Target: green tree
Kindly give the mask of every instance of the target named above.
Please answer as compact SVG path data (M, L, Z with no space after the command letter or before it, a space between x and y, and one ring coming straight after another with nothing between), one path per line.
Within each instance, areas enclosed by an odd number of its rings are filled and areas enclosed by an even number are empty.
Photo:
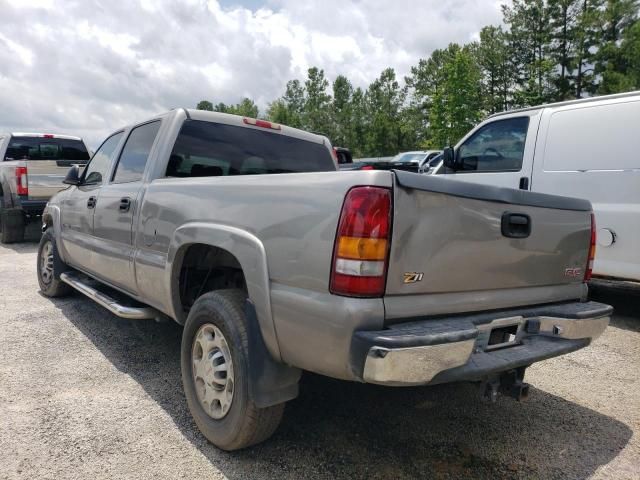
M640 22L636 21L632 26L626 29L620 48L620 53L621 57L625 63L625 67L627 80L627 90L640 89Z
M515 104L521 106L541 104L554 97L552 77L554 66L553 62L549 55L550 41L550 25L549 12L544 0L513 0L511 6L502 5L503 20L508 29L508 37L510 52L511 64L517 89L514 95Z
M565 100L574 96L573 79L573 73L576 62L577 46L576 42L577 36L577 22L580 10L580 2L576 0L548 0L548 14L550 21L550 58L554 62L556 72L552 74L555 92L552 96L557 100Z
M622 92L633 88L633 83L628 76L629 65L622 48L623 39L626 35L626 31L632 28L638 21L638 14L639 4L638 0L607 0L602 15L602 37L599 50L596 55L595 70L596 75L601 75L602 79L596 91L601 94L605 94Z
M213 109L215 112L226 113L230 113L229 109L231 108L225 104L226 103L220 102L214 106Z
M355 158L369 156L370 152L367 149L367 133L370 123L368 115L366 100L366 95L361 87L355 88L351 97L351 121L350 137L345 146L350 148Z
M199 102L198 103L196 107L198 110L213 111L213 106L211 102L207 100L203 100Z
M257 118L259 115L259 110L257 105L250 99L245 97L241 102L233 106L227 107L226 113L229 113L242 116L253 118Z
M443 65L442 73L443 75L440 87L433 97L433 105L429 119L432 134L431 145L439 148L443 146L455 143L475 125L479 122L484 113L482 109L482 93L480 85L481 71L470 48L466 47L462 48L455 44L451 44L448 49L452 54L451 58Z
M593 66L595 59L595 50L599 42L600 34L598 26L600 19L600 14L598 7L601 0L580 0L579 12L577 13L575 36L576 48L576 70L574 82L575 98L582 98L584 92L594 92L596 88L596 78Z
M366 133L367 150L371 155L382 156L394 155L405 148L407 144L406 132L403 128L402 121L403 109L406 97L406 89L401 87L392 68L387 68L381 74L369 87L366 93L366 100L370 125Z
M333 91L333 98L331 106L333 122L334 122L334 135L331 140L335 145L348 146L352 138L353 121L352 117L351 98L353 94L353 87L347 78L342 75L338 75L332 85Z
M490 113L494 113L506 110L509 105L509 100L513 89L511 72L509 66L509 51L506 36L501 27L487 26L480 31L480 40L476 52L478 63L482 71L483 95L485 102L484 108Z
M324 71L316 67L308 68L308 76L304 86L305 95L303 113L303 126L310 131L323 134L331 137L333 130L333 126L331 121L330 106L331 96L326 92L330 84L324 75Z

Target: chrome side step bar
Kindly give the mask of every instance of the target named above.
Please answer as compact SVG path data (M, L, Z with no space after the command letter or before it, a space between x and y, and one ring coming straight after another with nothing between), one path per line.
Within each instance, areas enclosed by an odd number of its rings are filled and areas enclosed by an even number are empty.
M93 300L114 314L122 318L131 319L154 319L162 315L158 311L151 307L146 306L142 307L133 307L122 305L115 299L87 284L80 275L74 272L65 272L60 275L61 280Z

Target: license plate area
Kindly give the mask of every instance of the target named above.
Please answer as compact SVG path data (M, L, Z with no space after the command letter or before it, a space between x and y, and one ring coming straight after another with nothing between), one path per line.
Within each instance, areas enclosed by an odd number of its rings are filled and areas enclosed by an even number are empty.
M497 319L487 324L477 326L480 332L477 345L486 351L491 351L512 346L519 345L523 332L524 319L521 317L512 317L510 318Z

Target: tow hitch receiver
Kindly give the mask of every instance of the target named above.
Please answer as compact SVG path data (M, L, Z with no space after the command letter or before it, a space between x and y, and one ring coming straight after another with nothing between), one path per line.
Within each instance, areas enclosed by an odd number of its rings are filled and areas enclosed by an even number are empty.
M498 393L509 396L519 401L523 401L528 397L529 391L529 384L523 382L526 367L519 368L507 371L492 377L483 382L481 387L483 399L493 403L496 402Z

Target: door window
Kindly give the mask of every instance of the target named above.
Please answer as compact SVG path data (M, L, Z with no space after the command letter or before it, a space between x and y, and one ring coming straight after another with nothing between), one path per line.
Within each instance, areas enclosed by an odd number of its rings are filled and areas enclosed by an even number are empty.
M490 123L481 128L459 147L458 154L462 164L462 171L493 172L516 172L521 170L522 166L525 143L529 121L529 117L515 117Z
M84 184L90 184L97 185L102 184L111 164L112 157L124 132L120 132L113 135L106 140L102 144L95 153L87 167L84 174Z
M136 127L132 130L122 151L113 179L113 183L125 183L138 181L142 179L145 167L153 144L161 124L160 120Z

